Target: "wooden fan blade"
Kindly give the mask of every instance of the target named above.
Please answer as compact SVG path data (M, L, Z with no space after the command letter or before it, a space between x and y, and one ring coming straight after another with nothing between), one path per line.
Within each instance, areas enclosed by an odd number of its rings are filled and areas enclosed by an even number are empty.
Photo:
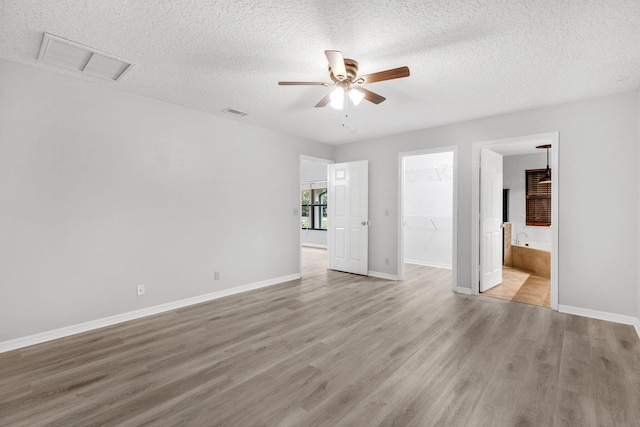
M329 65L334 76L340 81L346 79L347 75L343 56L340 51L332 50L325 50L325 54L329 63Z
M356 88L363 93L364 93L364 99L365 99L375 104L378 104L384 101L386 98L373 92L361 87Z
M359 77L363 79L365 84L372 83L394 79L407 77L411 74L408 66L396 68L374 73Z
M277 84L285 86L290 85L294 86L295 85L314 85L329 86L329 84L328 83L320 82L295 82L285 81L281 81Z
M329 104L330 100L330 97L331 93L329 93L318 102L315 106L315 108L319 108L324 107Z

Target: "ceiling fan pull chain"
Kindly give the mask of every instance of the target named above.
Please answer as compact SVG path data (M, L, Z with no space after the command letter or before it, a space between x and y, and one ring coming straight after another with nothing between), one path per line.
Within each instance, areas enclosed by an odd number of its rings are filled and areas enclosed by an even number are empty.
M346 122L348 118L349 101L348 97L348 93L346 90L344 93L344 98L345 114L345 118L342 125L344 127L346 127Z
M349 105L348 93L346 90L344 93L345 117L346 118L348 117Z

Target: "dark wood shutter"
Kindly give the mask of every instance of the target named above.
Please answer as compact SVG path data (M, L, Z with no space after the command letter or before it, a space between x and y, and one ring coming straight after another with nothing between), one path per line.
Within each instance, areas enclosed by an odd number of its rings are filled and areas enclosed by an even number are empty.
M526 226L551 226L551 183L539 184L540 179L545 176L545 169L538 169L534 170L526 170Z

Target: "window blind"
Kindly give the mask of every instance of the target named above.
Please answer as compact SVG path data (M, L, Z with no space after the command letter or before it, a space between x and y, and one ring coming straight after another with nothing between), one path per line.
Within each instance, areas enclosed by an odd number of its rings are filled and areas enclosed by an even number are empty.
M545 176L546 169L538 169L534 170L526 170L526 226L551 226L551 183L539 184L540 179Z

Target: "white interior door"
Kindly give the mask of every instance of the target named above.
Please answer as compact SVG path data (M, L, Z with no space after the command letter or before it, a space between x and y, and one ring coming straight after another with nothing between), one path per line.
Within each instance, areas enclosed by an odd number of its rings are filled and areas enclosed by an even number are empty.
M481 236L480 257L480 291L483 292L502 282L502 225L503 159L501 155L484 148L481 152L480 189Z
M328 184L328 268L363 275L368 275L368 161L359 161L355 162L329 164Z

